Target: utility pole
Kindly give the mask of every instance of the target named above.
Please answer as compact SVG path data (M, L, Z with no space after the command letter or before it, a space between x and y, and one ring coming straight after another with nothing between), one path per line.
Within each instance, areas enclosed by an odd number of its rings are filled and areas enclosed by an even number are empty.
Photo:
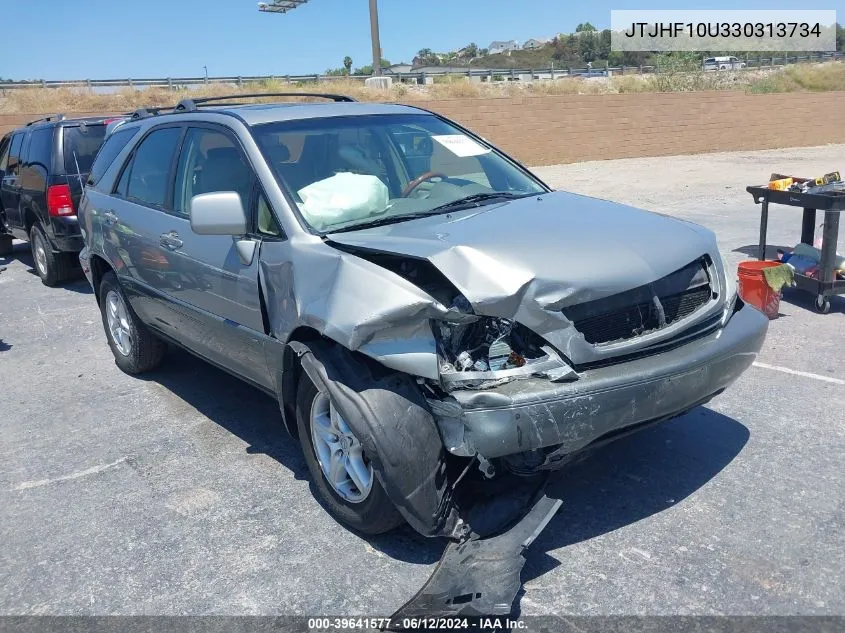
M377 0L369 0L371 35L373 59L373 72L374 76L382 76L381 60L382 56L381 51L378 18L378 13ZM258 4L259 11L271 13L285 13L307 3L310 0L268 0Z
M377 0L369 0L370 19L371 29L371 35L373 59L373 76L382 76L381 60L382 56L381 53Z

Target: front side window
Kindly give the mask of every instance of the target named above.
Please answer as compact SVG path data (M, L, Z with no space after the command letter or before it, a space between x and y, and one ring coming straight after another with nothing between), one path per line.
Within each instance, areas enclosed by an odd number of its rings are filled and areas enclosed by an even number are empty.
M212 129L190 128L183 143L176 174L174 197L174 211L187 217L190 207L190 201L194 196L205 193L234 191L239 194L243 207L247 208L252 180L252 173L239 148L226 134Z
M453 210L463 199L472 204L545 193L546 189L528 174L489 146L434 115L400 114L328 118L274 123L253 127L253 134L268 164L282 187L288 190L306 226L318 232L355 228L374 223L386 223Z
M154 206L163 207L166 201L168 179L172 162L181 133L181 128L174 127L154 130L140 143L135 152L132 164L127 167L129 171L125 184L125 193L126 197ZM122 190L123 177L117 190Z
M76 126L63 126L63 140L64 168L66 174L85 174L89 173L95 158L104 141L106 128L104 124L84 124Z
M91 167L87 184L96 186L99 181L119 154L128 143L138 132L140 128L131 128L116 131L107 139L99 151Z
M258 195L257 212L257 229L259 234L275 237L280 237L282 233L267 201L263 193Z

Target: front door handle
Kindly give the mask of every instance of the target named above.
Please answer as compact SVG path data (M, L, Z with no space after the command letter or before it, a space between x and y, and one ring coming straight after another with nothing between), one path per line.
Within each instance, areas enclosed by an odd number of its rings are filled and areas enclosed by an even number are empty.
M103 221L105 225L110 226L114 226L117 222L119 218L113 211L108 210L103 213Z
M170 231L160 235L160 245L169 250L173 251L183 246L183 242L176 231Z

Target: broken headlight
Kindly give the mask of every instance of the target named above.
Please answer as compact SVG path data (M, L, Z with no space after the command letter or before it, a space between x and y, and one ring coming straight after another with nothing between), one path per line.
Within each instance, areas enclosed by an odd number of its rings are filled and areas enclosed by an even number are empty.
M722 326L726 325L732 316L736 309L737 295L737 283L735 278L730 273L726 267L724 271L725 281L725 289L724 293L725 301L725 305L721 321Z
M577 375L543 339L520 324L509 319L474 315L470 303L462 296L458 296L452 306L453 319L432 321L432 325L438 348L438 359L442 386L447 389L466 388L482 389L492 387L522 377L537 375L554 380L576 379Z

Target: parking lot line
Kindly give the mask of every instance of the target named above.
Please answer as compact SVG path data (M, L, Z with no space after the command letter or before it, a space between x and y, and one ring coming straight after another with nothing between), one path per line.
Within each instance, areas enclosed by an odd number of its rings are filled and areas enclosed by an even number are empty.
M118 465L126 461L125 456L111 463L97 466L67 475L55 478L24 482L15 486L14 490L22 490L34 488L65 481L76 479L90 475L99 473Z
M800 376L834 384L845 385L845 380L816 374L808 372L799 371L784 367L766 364L767 363L755 362L752 364L756 367L778 371L789 374Z

